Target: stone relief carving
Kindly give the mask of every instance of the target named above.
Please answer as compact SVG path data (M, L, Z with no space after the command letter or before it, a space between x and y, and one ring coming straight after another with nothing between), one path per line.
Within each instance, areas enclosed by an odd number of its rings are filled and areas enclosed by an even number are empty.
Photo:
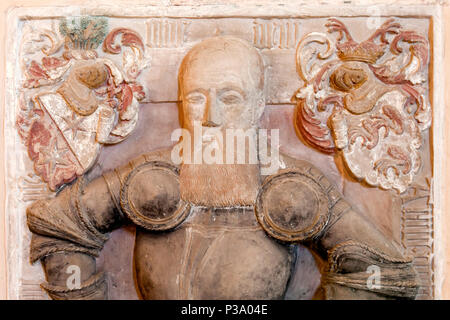
M297 262L292 247L299 244L307 245L328 262L322 278L323 297L329 299L360 299L415 298L419 286L411 258L403 256L402 250L359 212L352 207L339 190L327 177L310 163L280 153L276 173L263 173L262 144L244 144L245 155L254 152L261 156L256 163L237 164L220 162L229 142L220 139L229 129L249 130L249 139L259 133L259 121L265 109L265 67L260 53L247 42L237 37L209 37L194 45L183 58L179 74L180 117L183 130L181 163L174 161L174 151L181 145L144 154L127 164L90 181L87 176L80 176L75 183L64 188L55 198L35 201L27 210L27 223L33 234L30 253L32 261L42 260L47 277L43 287L53 299L94 299L107 298L108 292L104 274L96 271L95 260L108 238L107 233L126 223L132 222L138 225L136 233L134 261L137 283L142 297L148 299L275 299L284 297L291 273ZM368 70L361 65L345 64L332 75L336 87L346 89L348 84L368 81ZM75 289L67 286L67 274L61 271L67 264L81 267L81 285ZM199 148L215 155L215 163L190 163L186 154L193 154ZM367 286L367 268L374 265L381 269L379 286ZM395 126L402 122L388 116L399 112L398 105L388 106L385 116ZM103 78L101 68L96 66L91 80L95 83ZM187 135L195 136L200 124L201 136L188 142ZM276 146L269 149L272 156L280 152ZM336 26L344 27L334 20Z
M423 185L416 185L410 188L401 195L402 211L402 244L406 249L406 254L414 257L414 263L415 269L418 273L419 281L421 285L417 294L425 297L432 297L434 289L434 277L433 270L429 268L430 263L434 256L434 240L432 236L434 224L433 211L430 188L430 180Z
M432 176L439 171L439 115L433 119L433 136L428 124L415 116L423 98L424 114L430 115L429 101L433 102L434 116L441 103L439 80L439 17L435 8L408 7L383 9L375 27L370 22L365 7L339 12L339 21L326 19L336 14L336 7L315 11L294 5L247 8L247 4L235 8L210 6L208 13L201 7L83 8L18 9L11 12L8 36L5 129L7 181L8 258L8 296L21 299L48 299L96 298L127 299L165 297L186 298L252 295L260 288L261 296L290 299L331 298L406 298L427 299L439 297L439 242L435 240L439 219L435 220L435 203L440 181ZM258 168L216 170L210 165L196 165L174 162L171 155L178 147L152 151L176 143L170 136L180 126L189 132L182 106L183 94L177 90L182 80L178 73L187 66L180 66L203 40L217 36L231 36L243 39L256 48L264 61L265 83L265 107L254 127L258 130L279 128L280 161L278 169L267 174L260 158ZM105 104L103 85L93 90L104 77L103 59L112 62L126 79L127 61L140 61L142 73L134 80L125 80L121 84L142 85L146 95L141 101L137 91L132 96L140 103L139 118L134 128L123 142L116 144L99 143L92 166L69 179L70 161L78 161L73 154L59 128L65 129L67 138L73 135L63 120L42 131L37 123L34 131L56 134L53 152L55 162L45 162L50 150L34 145L41 154L40 164L29 156L29 140L41 137L29 132L33 121L49 127L53 120L38 99L40 94L72 95L71 89L86 87L87 103L64 101L75 116L65 117L76 123L93 106L91 96ZM78 15L72 25L70 16L74 14L93 14L84 19L98 21L107 17L107 25L92 59L65 59L66 43L70 44L61 31L61 17L67 16L67 29L83 27ZM319 70L326 63L336 61L322 78L308 117L299 114L303 98L292 97L316 82L299 77L297 48L304 44L305 71ZM398 142L393 138L412 139L414 151L404 165L389 154L400 154L394 149L383 149L393 163L363 166L359 177L352 170L384 145ZM217 128L226 129L225 115L218 113L202 128L204 148L209 151L228 146L226 140L220 141ZM280 271L271 288L261 286L257 279L244 276L258 273L254 264L266 265L265 256L257 253L262 248L274 253L267 266L280 265ZM191 80L203 80L205 90L219 97L215 81L206 81L217 60L223 60L216 72L232 69L233 60L212 57ZM364 61L344 60L338 49L351 50L348 34L356 48L370 49L370 41L383 50L383 55L376 59ZM300 130L315 118L308 132L317 136L318 128L325 129L334 151L320 150ZM103 48L109 30L133 29L141 40L135 47L120 44L128 38L122 33L116 34L109 52ZM82 267L82 290L72 290L67 285L66 263ZM386 89L383 104L365 111L364 97L369 88ZM365 287L369 268L380 265L385 276L378 291ZM335 130L350 125L355 133L355 140L340 149ZM74 63L79 60L93 63L85 82ZM341 95L343 111L332 101L314 109L322 97ZM223 281L210 286L210 275L222 265ZM114 111L115 125L119 122L122 93L117 93ZM235 282L248 285L249 290L238 290L224 280L234 284L235 272L244 275ZM376 173L375 189L367 182L364 173ZM146 55L153 57L151 67L145 70L144 46ZM314 59L307 58L315 50L323 53ZM384 47L379 27L386 30ZM243 74L235 74L244 83L249 83ZM254 239L261 248L246 245ZM140 252L134 255L133 247L139 243ZM54 176L44 176L54 166ZM119 53L113 53L116 44L122 47ZM239 95L224 100L239 101ZM242 54L242 62L253 54ZM346 30L339 41L339 29ZM278 135L272 135L270 141L278 141ZM258 142L259 154L265 144ZM148 282L159 290L149 290ZM382 26L391 16L396 19ZM393 277L399 281L391 287ZM218 290L205 291L208 286Z
M25 24L20 54L21 66L24 79L20 96L20 111L16 122L18 131L34 164L34 170L48 185L50 189L54 191L64 184L72 181L86 172L94 163L102 145L120 143L135 129L139 112L139 101L145 97L144 87L139 84L137 77L148 64L148 60L144 54L144 45L139 34L132 30L124 28L116 28L108 33L108 22L106 18L96 17L76 17L61 20L57 29L54 22L52 29L35 29ZM122 53L122 66L118 67L108 56L99 57L97 48L102 45L103 54L112 55ZM121 44L115 44L119 39Z
M428 78L429 44L425 36L414 31L402 29L400 24L393 19L388 19L366 40L359 43L354 40L344 23L337 19L331 18L326 25L329 34L314 32L305 35L298 45L296 55L298 73L305 83L296 95L298 102L295 121L296 128L303 139L316 149L328 154L337 154L342 157L350 172L357 178L372 186L404 192L413 182L421 166L420 150L423 144L423 134L431 125L431 108L428 99ZM333 41L330 34L337 34L337 38Z

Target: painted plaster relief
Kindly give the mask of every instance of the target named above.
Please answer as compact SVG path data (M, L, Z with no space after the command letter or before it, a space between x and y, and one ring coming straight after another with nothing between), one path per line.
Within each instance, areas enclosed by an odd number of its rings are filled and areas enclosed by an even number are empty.
M20 97L20 112L17 117L17 129L28 151L29 157L34 163L34 170L53 191L83 174L94 165L102 145L120 143L131 133L137 124L139 111L139 103L145 96L144 89L137 81L138 74L149 64L144 55L144 45L139 34L132 30L124 28L117 28L109 32L107 18L97 17L75 17L61 20L57 29L54 22L53 29L34 29L29 24L24 27L20 54L22 73L24 79ZM107 57L112 54L122 54L123 59L121 67ZM100 45L102 49L101 57L96 50Z
M33 299L107 298L111 299L166 298L281 298L289 299L348 298L435 298L433 187L432 98L433 31L430 16L398 12L384 15L374 28L363 16L316 17L281 9L279 13L252 11L224 11L196 13L182 7L161 14L151 10L126 15L120 12L98 10L72 16L70 10L48 14L18 11L13 43L18 57L11 57L11 113L6 119L7 144L14 157L8 159L8 203L11 213L11 239L21 246L10 251L10 267L19 270L9 278L11 297ZM171 136L180 128L194 133L194 119L209 119L203 127L279 130L267 142L279 140L280 167L264 175L255 166L218 168L174 163L171 154L178 141ZM217 93L232 71L242 85L243 98L229 97L238 111L212 114L197 106L211 98L203 92ZM67 290L56 269L69 260L88 271L80 290ZM380 289L366 289L366 266L376 263L387 272ZM271 287L255 280L260 273L271 274ZM193 97L186 92L197 86L204 95ZM228 266L220 280L213 277L222 265ZM264 78L262 87L252 85L258 78ZM239 283L245 283L248 290L240 290ZM198 107L182 107L186 101ZM154 231L165 230L164 237Z

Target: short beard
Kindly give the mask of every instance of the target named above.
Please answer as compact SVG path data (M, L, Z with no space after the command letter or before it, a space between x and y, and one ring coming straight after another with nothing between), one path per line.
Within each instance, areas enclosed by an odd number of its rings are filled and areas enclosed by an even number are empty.
M254 205L260 184L260 180L259 165L251 164L182 164L180 172L180 186L181 198L190 203L201 206L218 207L243 206L250 206Z

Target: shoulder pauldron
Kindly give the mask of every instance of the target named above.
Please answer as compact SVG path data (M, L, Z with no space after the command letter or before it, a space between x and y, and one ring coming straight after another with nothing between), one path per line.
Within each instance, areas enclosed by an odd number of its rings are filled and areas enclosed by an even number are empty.
M191 205L180 199L179 182L179 169L168 163L160 161L148 161L138 166L131 171L126 178L122 186L120 193L120 204L123 211L134 223L148 230L160 231L168 230L174 228L183 222L189 214Z

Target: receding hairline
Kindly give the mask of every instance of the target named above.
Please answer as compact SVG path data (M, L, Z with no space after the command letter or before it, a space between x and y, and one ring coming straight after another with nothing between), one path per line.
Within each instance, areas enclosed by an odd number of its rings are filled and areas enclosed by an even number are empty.
M254 69L258 73L255 77L254 73L251 73L255 81L255 84L258 89L263 90L264 86L264 62L258 50L246 41L239 38L228 36L221 36L217 37L208 38L198 43L191 48L182 60L179 71L179 79L180 91L182 90L181 85L185 74L188 69L189 62L196 58L197 56L208 53L220 52L221 55L227 50L233 51L238 50L247 52L251 58L247 62L249 69ZM223 49L219 51L218 49Z

